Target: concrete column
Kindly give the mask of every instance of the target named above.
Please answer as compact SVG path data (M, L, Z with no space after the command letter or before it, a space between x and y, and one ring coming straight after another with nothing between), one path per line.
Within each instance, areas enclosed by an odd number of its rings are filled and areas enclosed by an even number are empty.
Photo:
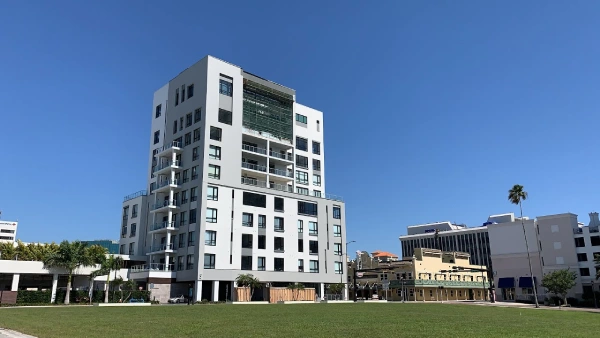
M347 283L346 282L344 289L344 300L348 300L349 294L349 288Z
M213 281L213 301L218 301L219 295L219 281Z
M195 295L194 293L195 302L199 302L203 299L201 299L202 293L202 282L201 280L197 280L195 283Z
M58 274L54 274L53 276L52 287L51 299L51 303L55 303L56 299L57 288L58 280Z
M322 300L325 295L325 283L321 283L320 286L320 300Z
M233 302L238 301L237 296L237 292L236 288L238 288L236 280L235 282L234 280L233 285L231 292L231 298Z
M12 285L11 287L11 291L18 291L18 287L20 278L20 274L13 274Z

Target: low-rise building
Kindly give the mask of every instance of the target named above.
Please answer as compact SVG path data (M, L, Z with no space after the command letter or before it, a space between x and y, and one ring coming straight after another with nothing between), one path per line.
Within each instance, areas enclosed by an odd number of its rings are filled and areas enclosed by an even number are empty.
M0 220L0 242L10 242L14 243L16 239L17 228L18 226L18 222L14 221L10 221Z

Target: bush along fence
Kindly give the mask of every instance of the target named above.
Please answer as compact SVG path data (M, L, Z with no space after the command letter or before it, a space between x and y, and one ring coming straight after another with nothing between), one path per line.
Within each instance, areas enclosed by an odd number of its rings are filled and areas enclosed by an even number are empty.
M20 290L17 294L17 298L16 305L46 305L51 303L51 291L30 291ZM150 302L150 292L136 290L132 291L128 290L121 291L109 292L109 303L125 302L129 302L130 299L142 299L146 302ZM73 304L86 304L90 302L89 295L89 291L72 290L70 294L70 299ZM92 294L92 303L104 303L104 291L100 290L94 290ZM66 290L57 290L55 303L59 305L63 303L66 295Z

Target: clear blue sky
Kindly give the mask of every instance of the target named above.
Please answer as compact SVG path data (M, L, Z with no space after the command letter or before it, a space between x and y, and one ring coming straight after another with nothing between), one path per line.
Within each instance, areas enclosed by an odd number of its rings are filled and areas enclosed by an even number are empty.
M145 188L152 92L208 53L297 90L298 101L325 112L325 139L328 192L346 197L348 239L358 241L350 249L399 251L399 237L408 225L447 220L479 226L489 215L519 210L507 202L507 191L515 182L524 185L531 198L523 205L528 216L567 212L578 213L580 221L588 222L587 212L600 209L598 168L600 88L599 2L592 1L391 1L387 2L305 1L289 3L278 1L108 1L92 3L87 1L3 1L0 5L0 70L1 126L0 207L3 219L20 220L19 238L25 241L118 238L122 196Z

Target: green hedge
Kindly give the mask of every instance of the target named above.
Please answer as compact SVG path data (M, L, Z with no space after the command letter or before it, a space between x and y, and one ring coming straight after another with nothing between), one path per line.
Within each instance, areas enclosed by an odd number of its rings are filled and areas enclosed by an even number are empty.
M51 291L31 291L19 290L17 296L17 304L25 305L28 304L30 305L49 304L51 300ZM123 291L122 294L125 302L132 298L138 299L142 299L146 302L150 302L150 292L137 290L133 291ZM72 290L70 294L70 303L89 303L89 291ZM94 290L92 294L92 303L100 303L104 302L104 291ZM121 297L121 292L117 291L113 292L109 290L109 302L118 302ZM57 290L55 303L64 303L66 292L65 290Z
M19 290L17 293L17 304L35 304L50 303L51 299L51 291L31 291Z

